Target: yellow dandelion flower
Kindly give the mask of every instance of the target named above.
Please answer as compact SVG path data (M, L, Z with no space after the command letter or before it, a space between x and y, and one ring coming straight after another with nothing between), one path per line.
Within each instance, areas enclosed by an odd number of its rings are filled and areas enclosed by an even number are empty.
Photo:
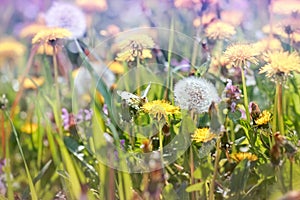
M142 110L146 113L152 114L153 115L159 119L161 119L163 115L165 119L167 119L167 115L178 114L180 113L180 108L176 106L171 105L169 102L162 100L155 100L150 102L145 103L142 107Z
M236 44L229 46L224 53L224 57L229 61L232 66L237 67L240 65L246 66L245 65L247 61L257 65L258 63L258 61L256 57L254 57L258 55L258 53L255 47L251 44Z
M283 49L283 48L280 41L278 39L271 37L273 38L266 38L259 41L254 44L254 49L255 47L257 51L261 53L265 52L282 51Z
M123 74L124 72L124 67L120 62L116 61L115 61L110 64L108 66L111 71L116 74Z
M44 29L47 28L45 25L41 24L31 24L29 25L28 25L22 28L19 34L19 35L21 38L32 37L38 33L39 31Z
M209 25L208 26L205 31L206 35L209 39L218 40L227 39L236 34L235 28L231 25L225 22L219 21L215 21L217 22L214 22Z
M256 155L249 152L241 152L237 153L234 153L230 155L231 158L238 162L239 162L246 159L250 161L255 161L259 158Z
M225 10L221 12L221 17L222 21L226 22L230 24L235 27L240 25L243 19L244 14L242 13L244 12L233 10Z
M298 0L276 0L278 1L273 1L272 5L273 7L273 12L277 14L289 15L293 13L299 13L300 11L300 4Z
M256 124L259 125L263 125L268 124L269 120L270 122L271 117L271 113L268 111L264 110L255 121Z
M209 141L210 141L216 137L216 135L215 134L210 132L209 128L199 128L198 130L197 128L192 136L192 140L196 142L196 143L205 142L205 143Z
M0 58L3 59L14 59L15 57L22 56L25 52L26 49L24 45L17 41L11 38L7 38L0 41Z
M107 4L106 0L76 0L76 4L84 10L88 12L94 12L98 11L99 12L103 11L107 9Z
M30 78L25 78L23 84L24 88L27 89L35 89L40 86L43 85L43 84L45 81L44 77L32 77Z
M122 40L118 45L121 50L121 52L117 54L117 56L116 60L121 61L134 61L135 58L138 57L141 59L150 58L152 58L151 50L149 50L155 46L154 42L151 37L142 34L140 35L132 35Z
M26 122L28 123L26 123L21 127L21 131L24 133L29 134L31 134L37 131L38 127L38 126L37 124Z
M266 73L266 76L272 78L286 77L287 76L293 71L300 73L300 58L297 52L288 53L290 52L284 52L280 51L282 52L273 52L264 54L265 58L263 59L268 63L261 68L259 73Z
M36 34L32 40L32 44L36 44L40 43L41 44L50 43L59 39L62 39L67 38L72 36L71 32L66 29L62 28L48 28L40 31Z

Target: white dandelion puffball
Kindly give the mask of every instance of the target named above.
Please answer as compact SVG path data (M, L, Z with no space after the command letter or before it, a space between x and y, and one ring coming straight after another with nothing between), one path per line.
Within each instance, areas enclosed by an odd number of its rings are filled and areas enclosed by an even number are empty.
M209 108L209 107L213 101L215 102L219 102L219 97L216 89L212 83L203 78L189 77L181 80L177 83L175 85L174 89L175 103L182 109L189 110L193 110L197 112L197 113L201 113L208 112Z
M52 27L57 27L64 28L68 30L72 33L72 37L75 38L79 38L83 36L86 30L86 21L84 13L77 7L74 5L68 3L58 2L54 2L52 6L50 8L45 15L45 18L47 26Z

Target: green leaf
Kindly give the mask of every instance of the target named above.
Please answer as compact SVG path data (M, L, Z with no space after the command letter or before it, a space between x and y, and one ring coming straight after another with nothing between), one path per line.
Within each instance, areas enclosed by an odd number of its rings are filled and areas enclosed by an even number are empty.
M250 165L250 161L249 161L246 159L245 159L238 164L234 170L231 178L230 187L230 191L233 193L241 193L245 191L246 184L248 180Z
M203 188L203 184L206 182L202 182L198 183L191 185L186 188L186 192L190 192L199 191Z
M175 190L174 189L172 184L167 184L164 188L162 192L163 199L174 200L179 199L179 197L177 195Z

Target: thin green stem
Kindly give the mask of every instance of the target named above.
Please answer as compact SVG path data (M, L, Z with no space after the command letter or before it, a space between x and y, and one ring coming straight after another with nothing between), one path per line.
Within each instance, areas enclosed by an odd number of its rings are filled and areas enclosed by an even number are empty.
M217 138L216 151L216 156L214 166L214 171L212 179L210 184L209 199L209 200L213 200L215 199L214 194L215 185L215 181L217 177L218 171L218 167L221 151L220 149L221 139L220 137Z
M249 105L247 91L246 83L245 78L244 67L242 66L240 66L241 70L242 82L243 88L244 102L245 110L248 123L249 121L250 123L250 115L248 105Z
M277 82L276 85L276 93L277 97L276 98L278 99L277 102L278 103L277 108L278 120L279 130L281 134L284 134L284 123L283 116L282 105L283 107L282 102L282 84L279 82Z
M293 189L293 163L290 159L290 175L289 179L290 177L289 182L289 190L292 191Z
M54 44L53 47L53 57L54 75L55 92L56 104L56 111L54 111L55 115L55 120L57 124L58 130L61 137L63 136L62 124L61 117L61 111L60 94L59 90L58 75L58 68L56 56L56 48Z
M168 93L169 91L173 91L173 81L172 74L171 63L172 51L174 43L174 17L172 14L172 17L170 29L170 35L168 47L168 67L167 84L167 88L171 89L170 90L166 89L165 92L165 99L168 99Z

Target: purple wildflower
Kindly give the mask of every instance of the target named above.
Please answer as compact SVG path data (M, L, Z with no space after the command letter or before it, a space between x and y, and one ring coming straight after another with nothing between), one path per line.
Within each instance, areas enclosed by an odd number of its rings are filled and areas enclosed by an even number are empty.
M224 90L224 95L231 110L231 112L233 112L235 111L238 100L241 98L241 91L238 86L236 86L232 85L232 80L228 79L227 82L226 86Z
M175 67L175 69L179 69L180 71L187 72L190 70L190 62L187 58L183 58L179 63L176 59L172 59L171 61L171 65Z

